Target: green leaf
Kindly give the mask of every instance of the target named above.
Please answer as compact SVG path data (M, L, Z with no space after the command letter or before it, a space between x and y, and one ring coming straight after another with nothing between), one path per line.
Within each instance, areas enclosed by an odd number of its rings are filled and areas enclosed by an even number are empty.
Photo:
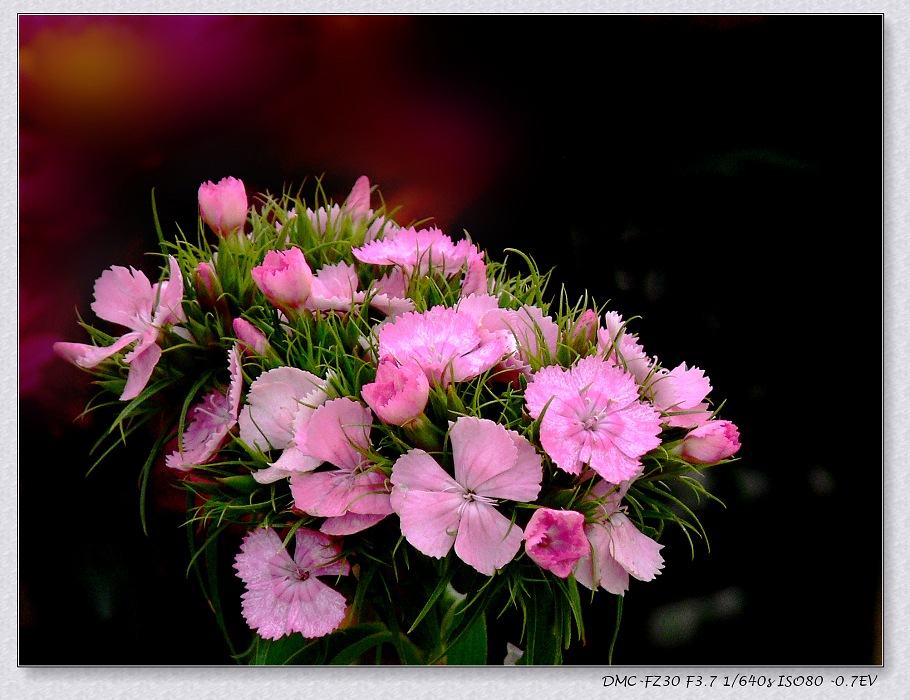
M485 616L481 614L478 620L471 625L459 638L456 642L446 649L446 664L452 666L471 665L485 665L487 661L488 648L487 641L487 631Z

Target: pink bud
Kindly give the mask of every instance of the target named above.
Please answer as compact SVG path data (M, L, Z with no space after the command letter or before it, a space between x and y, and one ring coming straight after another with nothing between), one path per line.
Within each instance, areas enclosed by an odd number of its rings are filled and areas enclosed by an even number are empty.
M599 329L599 322L597 314L592 309L587 309L579 318L572 331L573 336L572 340L573 347L581 345L586 346L597 339L597 333Z
M314 277L300 248L293 247L283 251L269 250L262 264L252 269L251 274L255 282L272 304L285 311L300 311L311 294Z
M372 383L364 385L362 389L362 396L364 400L381 420L388 424L402 426L422 414L428 400L429 392L429 384L425 373L417 365L410 363L400 366L390 358L383 358L377 367L376 380Z
M566 578L581 558L590 553L590 546L584 530L585 519L582 513L575 511L553 510L546 507L535 510L525 529L525 550L529 557L542 568L550 571L560 578Z
M244 345L246 349L260 355L264 354L269 345L268 341L264 334L260 331L254 325L242 318L238 317L233 319L233 329L239 341Z
M369 216L370 206L370 184L367 176L360 176L356 181L351 192L345 202L344 209L354 220L365 219Z
M222 179L217 185L209 181L200 185L198 193L199 210L203 219L219 236L223 237L237 230L242 230L245 223L249 206L245 188L243 181L231 177Z
M740 449L739 432L737 428L732 422L724 420L711 420L690 431L678 446L671 451L693 464L713 464L734 455Z

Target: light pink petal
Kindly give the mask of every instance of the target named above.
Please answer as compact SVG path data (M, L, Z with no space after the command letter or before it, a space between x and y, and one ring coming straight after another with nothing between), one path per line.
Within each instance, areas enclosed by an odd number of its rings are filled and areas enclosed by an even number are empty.
M247 404L242 409L239 419L241 440L248 445L257 447L262 450L283 449L293 442L294 434L293 422L300 407L312 401L324 400L325 382L309 372L293 367L280 367L265 372L251 384L247 397Z
M591 553L582 557L575 569L575 577L579 583L592 590L600 587L616 595L623 595L629 587L629 574L613 557L610 552L610 535L606 527L599 523L585 525L585 531L591 545Z
M456 479L463 487L483 496L520 501L533 501L538 495L542 478L542 460L528 441L517 433L506 429L501 425L492 421L470 417L460 417L450 431Z
M342 516L335 516L326 518L320 528L320 531L327 534L337 536L342 536L354 534L361 532L376 524L388 516L383 514L362 514L349 512Z
M633 576L639 580L648 581L653 579L658 575L664 564L662 557L658 552L664 547L639 531L631 521L623 514L618 513L611 516L610 522L611 538L610 551L617 562Z
M124 326L134 331L144 331L152 321L152 313L155 302L155 292L144 272L133 269L115 266L103 272L94 285L94 302L90 306L99 318Z
M209 461L218 451L236 421L230 414L230 409L227 398L217 390L206 395L201 403L196 405L189 413L190 421L182 437L182 450L178 448L166 457L166 463L168 467L184 471Z
M89 344L66 342L56 342L53 347L58 356L80 367L88 369L95 367L104 360L119 352L132 343L140 338L141 334L137 332L131 332L122 336L110 346L102 347Z
M413 449L398 458L393 467L390 479L393 486L398 487L398 492L400 497L411 491L444 492L463 491L462 487L427 453L419 449ZM393 507L395 497L393 492Z
M447 554L455 541L455 535L459 528L460 516L459 511L464 502L462 492L444 492L411 490L406 487L396 486L393 490L393 506L400 519L402 534L412 546L427 556L441 558Z
M173 256L169 256L169 279L158 284L158 292L159 296L152 323L156 327L161 327L167 324L179 323L186 320L182 307L184 288L183 276L178 263Z
M146 386L162 354L161 348L154 342L148 344L143 347L140 340L140 345L125 357L125 361L129 363L129 370L126 384L120 400L124 401L131 400L139 395Z
M476 500L467 504L463 509L455 542L455 551L462 560L484 574L490 576L511 561L520 549L523 538L523 531L489 504Z
M362 452L369 449L370 445L369 433L372 422L372 414L369 408L350 398L337 398L329 401L315 410L308 422L306 452L311 456L339 467L353 468L358 466L365 460Z
M273 577L271 565L278 567L285 565L293 565L293 560L282 545L282 540L273 529L257 528L248 533L243 540L240 553L236 557L234 567L237 571L239 576L245 583L250 584L270 581Z
M330 470L321 472L296 473L291 476L290 486L295 508L315 517L326 517L341 516L349 511L364 514L390 514L392 510L384 474L374 470L360 473L356 473L345 470Z

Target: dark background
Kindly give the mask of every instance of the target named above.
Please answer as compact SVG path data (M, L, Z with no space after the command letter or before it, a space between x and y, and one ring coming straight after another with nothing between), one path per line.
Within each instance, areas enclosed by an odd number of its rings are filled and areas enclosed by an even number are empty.
M233 174L255 191L275 191L324 173L328 193L341 199L359 174L366 174L391 204L401 204L400 222L429 216L454 236L464 230L496 259L510 246L531 254L573 301L586 290L632 322L646 350L670 368L683 361L706 370L725 417L741 428L741 461L710 474L709 487L727 505L705 504L697 510L711 540L690 546L678 530L664 537L666 568L654 582L631 584L614 662L623 665L849 666L881 663L882 218L882 17L877 15L409 16L21 16L19 116L19 663L25 665L189 665L230 663L223 640L187 567L181 503L157 474L148 537L139 525L137 479L145 445L137 439L85 476L104 417L74 420L91 394L86 376L51 355L53 340L84 340L74 313L90 318L91 286L102 270L116 263L155 272L152 189L165 233L194 229L198 184ZM605 666L614 600L601 592L587 621L588 642L567 654L567 663Z

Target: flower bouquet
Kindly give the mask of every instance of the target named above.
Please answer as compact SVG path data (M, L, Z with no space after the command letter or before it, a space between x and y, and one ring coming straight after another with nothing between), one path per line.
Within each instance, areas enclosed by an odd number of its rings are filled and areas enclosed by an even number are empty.
M616 311L546 295L548 278L526 254L493 262L466 236L457 241L433 226L399 224L384 204L373 210L371 183L362 176L341 205L328 200L318 182L312 204L293 194L261 195L251 207L244 184L233 177L200 186L198 230L167 240L158 226L162 278L154 284L142 271L113 265L95 281L93 312L109 325L82 324L92 343L57 342L56 353L94 375L100 398L85 410L112 410L114 418L98 444L105 454L140 429L152 443L141 473L140 514L146 518L145 489L151 470L165 470L187 495L188 555L236 660L262 664L485 664L489 662L556 665L574 640L585 640L586 613L595 594L616 596L616 631L630 580L651 581L664 567L659 540L667 525L679 525L688 537L705 535L684 495L711 498L700 478L702 469L729 461L739 448L738 429L711 406L709 380L698 367L661 367ZM506 648L488 648L488 627L508 613L518 622ZM239 600L222 598L224 569L245 589ZM247 640L232 634L231 620L243 616Z

